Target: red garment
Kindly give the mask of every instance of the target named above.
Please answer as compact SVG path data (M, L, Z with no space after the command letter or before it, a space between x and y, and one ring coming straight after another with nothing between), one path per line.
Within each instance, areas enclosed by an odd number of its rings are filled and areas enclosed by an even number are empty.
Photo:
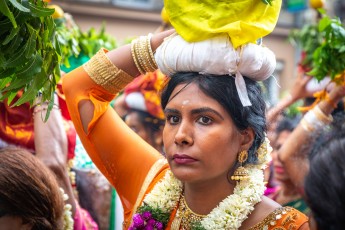
M7 105L7 99L0 103L0 138L9 144L19 146L27 149L32 152L36 151L35 150L34 141L34 122L32 114L33 112L33 108L30 108L30 103L25 103L19 106L11 107ZM76 132L67 109L66 103L62 91L59 91L59 86L58 88L59 104L61 111L66 132L68 143L68 159L74 158L74 153L76 142ZM21 90L16 96L16 97L13 101L15 102L22 94Z

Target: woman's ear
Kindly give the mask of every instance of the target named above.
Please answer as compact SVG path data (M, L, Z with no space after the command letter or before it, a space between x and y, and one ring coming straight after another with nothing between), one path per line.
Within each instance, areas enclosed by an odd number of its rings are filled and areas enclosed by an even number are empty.
M158 149L161 149L163 146L163 142L162 131L157 131L159 132L155 132L154 136L155 146L157 146Z
M244 150L248 150L252 145L254 140L255 134L254 130L251 128L247 128L247 129L240 131L241 139L241 149Z

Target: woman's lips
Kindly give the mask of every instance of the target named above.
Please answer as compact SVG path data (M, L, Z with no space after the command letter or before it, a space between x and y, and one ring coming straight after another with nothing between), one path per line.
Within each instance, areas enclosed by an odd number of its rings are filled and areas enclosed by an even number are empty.
M177 164L189 164L194 162L197 161L197 160L187 155L183 154L177 154L173 155L173 161Z
M280 174L284 174L285 173L285 169L284 168L279 166L275 166L274 168L276 173Z

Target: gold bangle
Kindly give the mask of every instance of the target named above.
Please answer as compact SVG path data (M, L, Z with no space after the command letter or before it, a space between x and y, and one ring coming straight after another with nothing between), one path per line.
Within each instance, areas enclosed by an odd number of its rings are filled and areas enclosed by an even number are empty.
M149 60L152 65L154 69L158 69L158 66L155 60L153 50L152 52L151 41L152 35L150 32L147 37L147 49L149 53Z
M303 118L300 122L302 126L303 129L308 132L313 132L314 130L315 129L311 126L313 125L311 125Z
M312 109L312 110L317 118L323 122L326 123L331 123L333 121L333 117L330 115L328 116L322 112L318 105L316 106Z
M150 69L149 64L148 66L149 60L148 61L149 57L148 52L146 49L146 43L147 41L145 37L140 37L138 41L138 46L137 53L138 51L139 62L141 66L145 73L147 72L151 72Z
M147 36L142 36L132 41L131 47L131 51L134 62L138 70L141 74L145 74L147 72L153 72L158 68L156 63L154 59L154 56L152 50L150 40L151 40L151 36L150 34Z
M139 44L141 45L140 52L142 56L143 64L144 68L146 72L153 72L155 69L153 65L152 64L151 65L152 61L150 61L149 47L148 49L149 44L148 37L142 37L141 40L143 41Z
M109 59L106 55L107 49L101 49L86 63L83 66L85 70L93 81L97 84L101 86L110 93L115 94L119 92L128 84L135 78L131 76L124 71L115 66Z
M146 72L142 69L140 64L139 63L139 58L137 54L137 47L138 39L134 39L131 43L131 51L132 57L134 61L135 65L140 73L143 74Z

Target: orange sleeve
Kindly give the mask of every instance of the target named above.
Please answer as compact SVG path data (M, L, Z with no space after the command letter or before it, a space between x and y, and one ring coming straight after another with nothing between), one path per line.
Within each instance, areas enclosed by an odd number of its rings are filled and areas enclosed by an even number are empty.
M305 230L309 230L308 217L303 213L293 208L289 207L284 207L283 211L279 214L275 214L275 220L274 219L269 222L268 221L268 225L272 225L267 229L273 230L276 229L280 229L276 227L284 227L284 229L294 229ZM273 223L275 222L275 224L273 227L272 223Z
M249 229L250 230L263 230L261 229L273 230L282 229L309 230L308 219L308 217L303 213L291 207L285 206L286 207L282 207L278 208L272 212L263 220L254 226Z
M78 134L86 150L95 164L115 188L122 201L125 212L132 209L140 191L140 189L150 168L158 159L162 157L160 153L144 141L129 128L109 105L110 101L115 97L115 94L111 94L92 80L82 66L65 75L63 79L63 87L69 112ZM93 118L88 127L88 134L85 133L82 124L78 107L80 100L90 100L94 106Z

